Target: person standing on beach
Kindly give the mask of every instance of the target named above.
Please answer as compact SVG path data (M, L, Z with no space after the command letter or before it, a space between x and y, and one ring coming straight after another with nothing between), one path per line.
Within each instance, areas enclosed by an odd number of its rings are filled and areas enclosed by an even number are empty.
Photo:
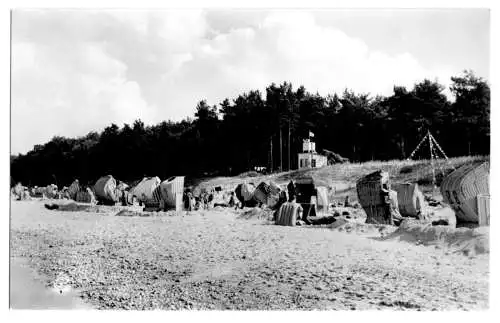
M295 200L296 196L296 189L295 184L292 179L287 186L289 201L290 202L294 200Z

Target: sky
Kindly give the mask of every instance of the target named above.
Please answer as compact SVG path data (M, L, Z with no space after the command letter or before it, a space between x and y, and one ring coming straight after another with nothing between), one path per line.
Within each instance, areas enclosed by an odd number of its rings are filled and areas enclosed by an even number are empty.
M203 99L211 106L251 90L265 91L266 85L291 81L295 88L303 84L309 92L318 92L322 95L340 93L346 88L373 95L391 95L394 85L412 86L426 77L449 87L451 76L457 76L466 68L489 81L490 12L486 9L455 9L289 10L240 9L230 10L58 10L54 9L42 10L17 9L12 12L11 77L11 152L15 154L28 152L37 144L43 144L56 135L71 137L83 136L91 131L101 131L112 122L120 126L140 118L147 124L156 124L164 120L176 121L193 116L197 103Z

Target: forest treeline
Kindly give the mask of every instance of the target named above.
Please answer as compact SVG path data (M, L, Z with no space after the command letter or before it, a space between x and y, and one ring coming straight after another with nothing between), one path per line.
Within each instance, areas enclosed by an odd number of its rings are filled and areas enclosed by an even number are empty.
M314 132L317 150L328 149L356 162L407 158L423 136L430 130L449 157L475 154L488 155L490 150L490 89L487 81L474 75L473 71L464 71L461 75L451 78L450 90L454 98L450 101L444 93L445 87L437 82L425 79L410 89L396 85L391 96L373 96L368 93L356 93L347 89L343 93L324 96L309 92L302 86L295 89L289 82L268 85L264 94L256 90L244 93L232 99L225 99L217 105L209 105L204 99L198 103L194 117L177 122L165 121L147 127L139 118L131 125L125 124L121 127L113 123L100 133L92 132L80 138L55 137L44 145L37 145L29 153L11 156L11 182L20 182L26 185L46 185L52 183L68 185L75 179L91 184L102 175L111 174L116 178L126 181L136 180L146 176L158 176L162 179L175 175L193 176L220 175L234 175L263 165L274 171L297 169L297 154L302 148L302 140L308 137L309 131Z

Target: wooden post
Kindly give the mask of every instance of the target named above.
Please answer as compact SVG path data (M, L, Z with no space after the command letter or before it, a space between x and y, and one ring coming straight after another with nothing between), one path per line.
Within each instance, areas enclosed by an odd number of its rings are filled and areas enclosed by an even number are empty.
M279 129L280 138L279 136L280 142L280 169L279 171L281 172L283 168L282 161L282 155L283 157L282 150L282 136L281 125L280 127L280 131Z
M270 171L272 174L273 170L273 136L271 136L270 139Z
M290 117L288 120L288 171L290 171L290 136L291 138L290 129Z
M430 132L428 132L427 135L429 141L430 151L431 160L432 176L432 183L434 188L436 188L435 173L434 165L433 150L433 143L431 137Z
M312 161L313 161L313 157L312 144L311 140L309 140L309 144L310 156L310 165L311 169L313 168Z

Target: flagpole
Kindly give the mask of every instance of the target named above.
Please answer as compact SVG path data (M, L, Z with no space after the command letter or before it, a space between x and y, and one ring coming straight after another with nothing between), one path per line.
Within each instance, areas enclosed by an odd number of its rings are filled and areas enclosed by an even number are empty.
M271 174L273 171L273 135L271 135L270 140L270 170Z
M290 171L290 140L291 136L290 131L290 119L289 117L288 124L288 171Z
M309 131L309 143L310 159L310 165L311 169L313 168L312 165L313 156L312 149L311 132L311 131Z
M281 124L280 127L279 133L280 137L279 136L280 143L280 170L278 171L282 172L283 170L283 165L282 161L283 157L282 146L282 133Z

